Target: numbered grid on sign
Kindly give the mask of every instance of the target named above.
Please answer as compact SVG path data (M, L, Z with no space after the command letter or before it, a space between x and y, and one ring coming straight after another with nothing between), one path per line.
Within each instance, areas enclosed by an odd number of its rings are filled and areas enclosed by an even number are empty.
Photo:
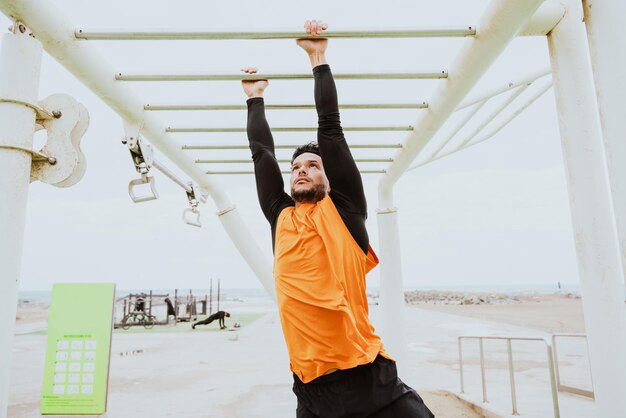
M55 358L56 358L54 381L52 390L53 394L60 395L66 394L69 395L81 394L88 395L93 394L93 388L95 365L97 342L92 340L86 340L66 339L57 341Z

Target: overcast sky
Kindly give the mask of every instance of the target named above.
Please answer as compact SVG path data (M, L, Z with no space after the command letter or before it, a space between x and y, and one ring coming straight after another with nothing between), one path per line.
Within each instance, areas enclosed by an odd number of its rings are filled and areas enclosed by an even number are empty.
M551 90L491 140L403 175L395 189L395 201L399 211L405 286L556 286L556 282L577 282L576 263L554 98ZM154 174L161 199L134 205L127 194L127 182L137 177L127 150L121 143L123 132L121 118L49 56L43 55L40 98L59 92L70 94L88 108L91 122L82 144L89 168L81 182L66 190L35 182L30 187L22 262L21 290L49 289L54 282L115 282L119 288L206 288L211 278L221 278L223 287L261 287L259 282L229 240L218 219L213 201L201 206L203 229L187 226L180 220L187 203L184 191L158 172ZM487 1L334 1L294 2L118 1L96 2L53 0L78 29L202 29L206 30L299 29L306 18L323 18L333 29L476 25ZM292 40L260 41L90 42L118 72L234 72L245 66L256 66L267 72L310 72L307 58ZM334 72L428 70L447 70L465 39L360 40L331 40L327 56ZM244 103L245 99L238 82L126 83L147 103ZM470 95L498 86L550 65L545 38L516 38ZM340 101L429 101L439 81L345 81L337 81ZM214 179L223 187L270 261L271 249L269 226L259 210L252 176L222 176ZM166 126L245 126L245 111L214 112L160 112ZM342 111L343 125L414 125L420 111L346 111ZM306 81L272 81L267 91L266 102L312 102L312 80ZM364 175L369 207L368 229L374 250L378 249L377 205L378 174ZM271 126L313 125L316 121L315 111L268 111ZM176 143L245 143L245 134L171 134ZM368 133L347 133L348 142L359 143L374 140L402 143L404 133ZM303 143L313 138L312 134L276 133L276 142ZM490 104L453 142L457 145L494 107ZM393 156L395 151L354 150L355 157ZM425 156L463 115L456 115L425 151ZM370 286L378 285L378 268L368 276ZM247 159L249 151L239 151L228 156ZM156 158L178 172L157 150ZM45 138L39 133L35 142L41 146ZM193 156L218 157L206 151ZM290 150L278 155L287 159ZM228 165L205 168L228 169Z

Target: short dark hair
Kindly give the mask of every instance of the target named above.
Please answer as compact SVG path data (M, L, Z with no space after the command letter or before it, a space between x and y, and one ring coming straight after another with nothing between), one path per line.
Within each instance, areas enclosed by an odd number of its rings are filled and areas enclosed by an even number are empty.
M300 155L304 153L313 153L321 157L321 156L318 144L315 142L310 142L297 148L296 148L292 156L291 163L292 164L295 159Z

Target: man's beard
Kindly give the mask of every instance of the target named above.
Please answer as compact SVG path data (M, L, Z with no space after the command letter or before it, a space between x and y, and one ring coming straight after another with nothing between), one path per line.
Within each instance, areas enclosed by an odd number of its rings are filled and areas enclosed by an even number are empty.
M309 188L305 189L295 190L292 186L291 192L291 196L293 200L299 203L315 203L322 200L326 195L326 187L324 183L320 184L316 184Z

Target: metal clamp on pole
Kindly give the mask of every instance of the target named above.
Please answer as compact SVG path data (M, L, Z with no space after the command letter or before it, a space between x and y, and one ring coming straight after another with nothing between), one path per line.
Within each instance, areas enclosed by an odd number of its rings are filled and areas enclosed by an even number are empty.
M200 202L206 203L207 195L202 189L190 182L185 182L177 176L165 166L156 160L152 160L152 166L158 170L175 183L185 190L191 208L188 208L183 211L183 221L187 224L198 227L202 226L200 222L200 214L198 207Z
M196 197L196 189L190 181L189 186L190 190L185 190L191 208L184 209L182 217L184 222L189 225L197 227L202 227L200 220L200 213L198 208L200 201ZM199 192L198 194L200 197L201 195Z
M137 172L141 174L141 178L129 181L128 190L131 199L136 203L159 199L158 193L155 187L155 181L154 177L148 176L149 171L153 163L153 151L151 146L147 143L142 141L139 137L139 126L133 125L124 122L124 126L126 135L122 140L123 144L127 145ZM145 184L149 184L149 194L138 195L135 192L137 188Z
M0 149L7 149L21 151L26 152L32 155L32 161L45 161L52 165L56 164L56 158L49 156L37 151L22 147L18 146L10 145L0 144Z

